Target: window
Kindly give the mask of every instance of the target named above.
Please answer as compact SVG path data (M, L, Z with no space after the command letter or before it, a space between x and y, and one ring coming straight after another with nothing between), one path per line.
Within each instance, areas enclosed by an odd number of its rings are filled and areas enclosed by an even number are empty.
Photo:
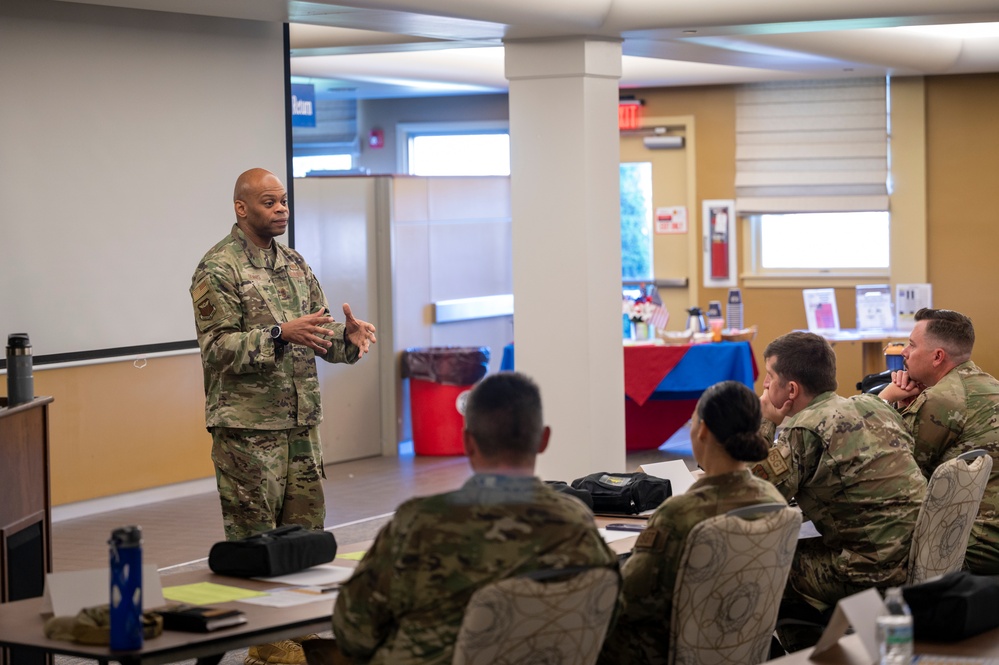
M508 126L505 122L483 122L479 123L415 123L398 125L398 135L400 171L411 175L426 176L510 176L510 144Z
M885 78L839 80L774 82L741 86L736 95L736 210L751 220L752 250L748 277L865 278L889 276L889 86Z
M652 200L652 162L639 162L637 163L621 163L620 168L620 188L622 275L622 280L649 280L653 279L652 246L652 225L653 221Z
M335 154L333 155L293 156L293 177L298 178L304 177L315 171L346 171L351 169L353 165L353 159L351 154Z
M418 176L491 175L510 175L510 156L509 135L505 133L488 134L415 135L410 137L409 152L409 174Z
M753 239L753 254L757 261L754 272L762 276L799 275L806 273L819 273L831 275L887 275L889 266L889 213L884 211L869 212L765 214L752 217Z

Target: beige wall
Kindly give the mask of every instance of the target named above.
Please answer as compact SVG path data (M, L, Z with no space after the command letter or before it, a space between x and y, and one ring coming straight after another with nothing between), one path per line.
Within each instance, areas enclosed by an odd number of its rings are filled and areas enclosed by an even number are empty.
M999 206L994 198L999 189L999 74L929 77L926 83L927 214L928 276L933 286L934 306L962 311L973 319L978 334L973 358L982 368L994 375L999 375L999 346L994 341L999 335L999 301L994 290L999 282L999 261L997 257L999 234Z
M50 422L51 497L53 506L212 476L211 439L204 426L204 393L200 357L196 351L191 354L150 359L142 366L142 362L124 361L60 369L34 369L35 394L55 397L49 412Z

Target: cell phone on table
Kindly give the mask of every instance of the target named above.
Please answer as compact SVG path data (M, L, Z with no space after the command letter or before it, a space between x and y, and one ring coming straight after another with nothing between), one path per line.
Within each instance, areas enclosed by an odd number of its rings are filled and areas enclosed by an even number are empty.
M640 532L644 530L645 526L644 524L622 523L612 523L605 526L606 529L610 531L621 531Z

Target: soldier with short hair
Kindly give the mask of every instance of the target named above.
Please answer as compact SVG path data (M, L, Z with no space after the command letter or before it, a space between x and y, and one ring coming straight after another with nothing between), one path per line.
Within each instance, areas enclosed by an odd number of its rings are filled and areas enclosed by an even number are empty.
M315 355L329 362L355 363L375 341L374 326L354 318L348 305L342 306L347 321L335 324L319 282L300 253L273 240L286 232L289 214L287 193L279 178L259 167L245 172L238 177L233 194L236 221L229 234L202 257L192 278L191 292L204 373L206 397L206 424L213 437L212 450L227 539L237 539L287 524L300 524L308 528L323 529L325 516L322 456L318 430L322 414Z
M914 440L914 456L927 479L940 464L971 450L985 448L993 458L994 466L968 543L965 564L974 574L999 575L999 381L979 368L970 358L976 337L971 319L965 315L951 310L923 308L916 312L914 328L902 353L906 368L892 373L892 381L880 394L880 398L898 405L904 422Z
M792 332L774 340L765 349L766 373L760 400L763 418L759 432L773 442L777 425L784 424L765 461L752 468L757 476L771 481L786 499L795 499L806 520L811 520L822 537L799 541L782 604L782 615L796 616L795 607L826 611L842 598L872 587L883 588L905 584L911 536L927 484L912 455L912 440L897 413L874 395L861 395L845 398L836 394L836 353L825 339L813 333ZM788 630L779 631L782 645L789 651L810 646L819 635Z
M546 449L551 431L543 422L540 390L528 377L510 371L487 376L473 389L465 405L464 449L475 474L458 490L404 502L381 531L350 580L341 587L332 618L337 649L353 662L387 665L450 664L466 604L476 590L495 581L538 570L591 566L616 567L617 559L597 531L591 511L578 499L552 490L534 476L535 457Z

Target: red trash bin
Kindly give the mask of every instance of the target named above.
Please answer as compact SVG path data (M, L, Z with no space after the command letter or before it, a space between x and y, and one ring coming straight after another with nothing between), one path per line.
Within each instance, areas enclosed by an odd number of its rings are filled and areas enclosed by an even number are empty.
M488 347L430 347L405 349L402 359L402 378L410 378L410 394L412 429L414 453L421 455L463 455L464 402L472 386L487 374L490 351Z

